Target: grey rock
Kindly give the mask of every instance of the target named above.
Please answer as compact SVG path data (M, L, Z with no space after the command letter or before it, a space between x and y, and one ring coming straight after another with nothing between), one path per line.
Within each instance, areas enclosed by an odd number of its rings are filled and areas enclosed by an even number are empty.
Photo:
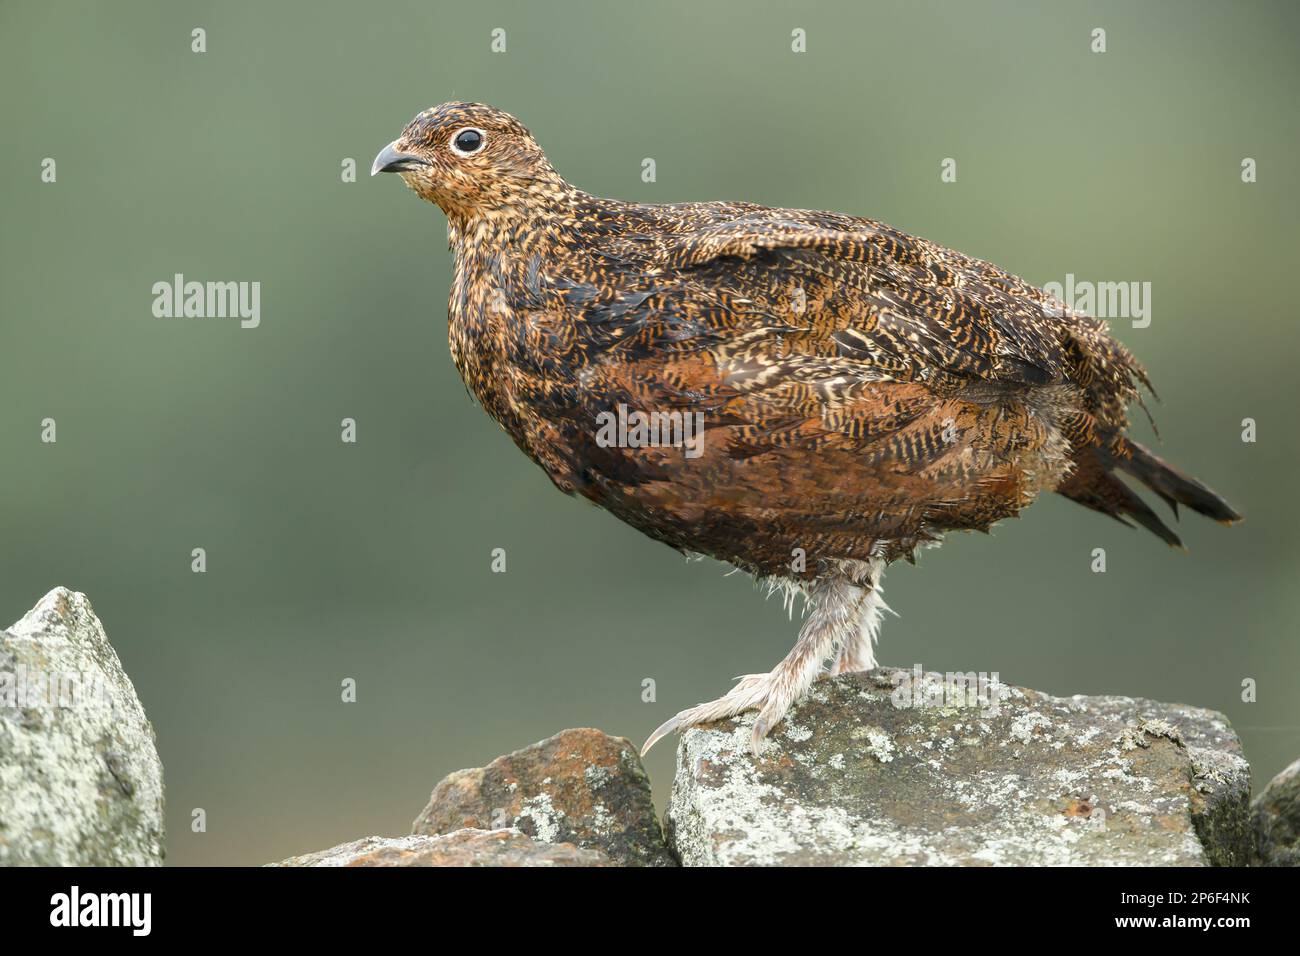
M1223 716L1209 710L1122 697L1057 697L1006 685L977 703L974 693L949 686L938 676L886 668L821 681L774 731L761 758L748 753L753 714L687 731L679 742L677 771L666 817L667 840L684 865L1245 865L1254 852L1249 811L1250 772L1236 736Z
M676 866L665 844L652 799L649 781L636 748L625 738L613 737L593 728L569 729L490 762L489 766L452 772L435 786L428 804L413 824L413 834L441 834L468 827L483 829L516 828L531 837L550 843L566 842L600 850L621 866Z
M154 733L136 693L86 596L57 587L7 631L0 632L0 866L29 865L66 866L144 866L161 864L164 854L163 776Z
M399 837L368 837L322 851L296 856L268 866L279 867L525 867L610 866L609 858L598 850L580 848L569 843L550 843L534 840L516 829L483 830L477 829L461 829L445 835L414 835Z
M1257 833L1260 863L1270 866L1300 866L1300 760L1296 760L1273 778L1252 804L1253 822Z

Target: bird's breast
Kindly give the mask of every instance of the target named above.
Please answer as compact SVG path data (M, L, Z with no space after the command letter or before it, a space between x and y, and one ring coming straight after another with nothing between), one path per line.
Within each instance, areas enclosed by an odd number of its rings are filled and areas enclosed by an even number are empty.
M472 395L529 457L543 466L557 484L569 491L572 462L566 458L562 423L577 417L578 392L577 377L581 365L572 328L573 317L541 296L539 257L517 249L502 251L478 249L459 250L449 301L449 345L454 364Z

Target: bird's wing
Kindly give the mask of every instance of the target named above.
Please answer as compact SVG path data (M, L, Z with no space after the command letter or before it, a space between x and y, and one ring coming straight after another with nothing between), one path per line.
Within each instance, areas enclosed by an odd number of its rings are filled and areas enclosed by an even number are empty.
M903 381L965 382L1014 387L1072 384L1082 391L1086 408L1100 419L1120 424L1145 375L1137 361L1109 335L1103 322L1070 310L1043 291L993 265L872 221L827 213L758 209L707 223L667 240L660 253L664 274L678 276L682 285L712 290L726 315L720 324L754 328L778 318L780 327L803 329L803 335L786 336L787 350L839 360L863 373Z

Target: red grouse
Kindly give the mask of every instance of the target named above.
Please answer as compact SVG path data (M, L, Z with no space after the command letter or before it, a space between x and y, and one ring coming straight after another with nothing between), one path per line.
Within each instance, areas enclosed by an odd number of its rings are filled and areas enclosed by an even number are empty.
M820 675L873 668L883 568L952 531L985 530L1050 490L1179 545L1179 539L1118 475L1128 475L1164 499L1229 524L1240 517L1217 494L1125 436L1128 407L1149 384L1141 364L1097 321L995 266L860 217L732 202L651 205L596 198L566 183L517 119L487 105L450 102L419 114L376 159L371 173L398 172L410 188L445 211L455 263L449 306L450 354L471 393L561 491L589 499L646 534L682 552L710 555L806 599L809 608L793 650L770 673L746 676L724 697L680 712L655 731L646 746L675 730L754 709L753 749Z

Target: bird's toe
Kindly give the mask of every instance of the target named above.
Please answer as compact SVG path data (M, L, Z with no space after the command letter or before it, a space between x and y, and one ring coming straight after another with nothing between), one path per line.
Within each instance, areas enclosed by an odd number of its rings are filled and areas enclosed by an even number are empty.
M756 757L761 756L767 745L767 738L771 731L784 717L789 708L789 702L773 698L769 698L760 711L754 723L751 734L751 750Z
M678 714L663 723L653 731L641 748L640 754L643 758L657 742L664 737L676 731L681 725L682 714Z

